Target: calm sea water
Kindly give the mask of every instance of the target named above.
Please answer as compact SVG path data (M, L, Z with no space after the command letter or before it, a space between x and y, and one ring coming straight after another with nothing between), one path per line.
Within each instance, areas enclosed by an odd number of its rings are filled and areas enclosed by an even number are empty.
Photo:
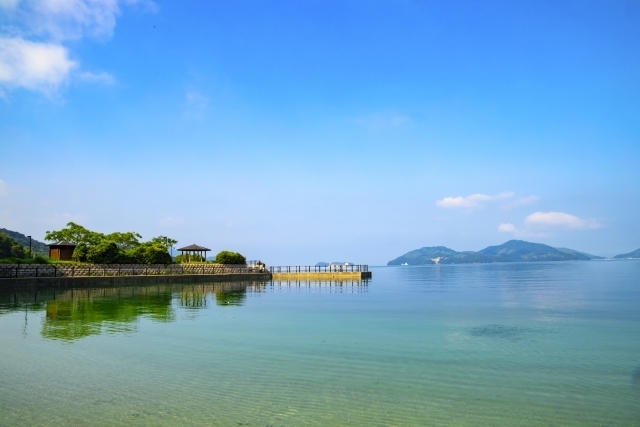
M80 290L18 295L0 295L0 426L315 426L640 426L640 261L571 262L375 268L370 282L317 283L311 282L234 284Z

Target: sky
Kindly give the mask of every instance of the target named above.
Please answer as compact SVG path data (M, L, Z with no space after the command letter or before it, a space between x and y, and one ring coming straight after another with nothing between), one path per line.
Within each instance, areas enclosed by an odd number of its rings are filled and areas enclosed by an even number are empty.
M640 1L375 1L323 1L0 0L0 226L43 240L46 231L61 229L69 220L99 232L138 231L145 240L158 235L173 237L180 245L199 244L216 251L233 250L271 265L312 265L320 261L347 261L380 266L411 250L426 246L446 246L456 250L477 250L515 238L609 256L640 248Z

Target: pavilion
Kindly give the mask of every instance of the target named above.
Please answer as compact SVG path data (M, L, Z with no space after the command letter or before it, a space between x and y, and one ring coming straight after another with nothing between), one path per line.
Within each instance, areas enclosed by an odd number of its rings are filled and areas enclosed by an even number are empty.
M206 261L206 252L210 251L212 250L195 244L191 244L193 245L186 246L182 248L177 249L181 254L184 260L185 252L186 254L187 262L190 262L191 255L197 255L201 256L204 261Z

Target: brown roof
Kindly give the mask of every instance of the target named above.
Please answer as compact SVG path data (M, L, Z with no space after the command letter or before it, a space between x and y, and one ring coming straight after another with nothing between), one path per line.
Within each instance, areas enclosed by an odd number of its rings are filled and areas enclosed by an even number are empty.
M210 251L212 250L195 244L193 244L182 248L176 249L179 251Z
M50 246L71 246L76 247L77 245L77 244L66 241L61 241L63 242L54 243L47 245Z

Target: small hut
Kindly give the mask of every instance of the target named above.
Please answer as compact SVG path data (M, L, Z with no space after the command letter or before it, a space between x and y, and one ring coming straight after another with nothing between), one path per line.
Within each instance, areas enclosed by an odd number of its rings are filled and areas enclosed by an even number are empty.
M76 244L64 241L56 243L49 244L49 258L53 259L62 260L72 260L72 256L76 246Z
M184 260L186 254L187 262L190 262L192 255L198 255L202 257L202 259L206 261L206 252L210 251L212 250L195 244L191 245L177 249L181 254Z

